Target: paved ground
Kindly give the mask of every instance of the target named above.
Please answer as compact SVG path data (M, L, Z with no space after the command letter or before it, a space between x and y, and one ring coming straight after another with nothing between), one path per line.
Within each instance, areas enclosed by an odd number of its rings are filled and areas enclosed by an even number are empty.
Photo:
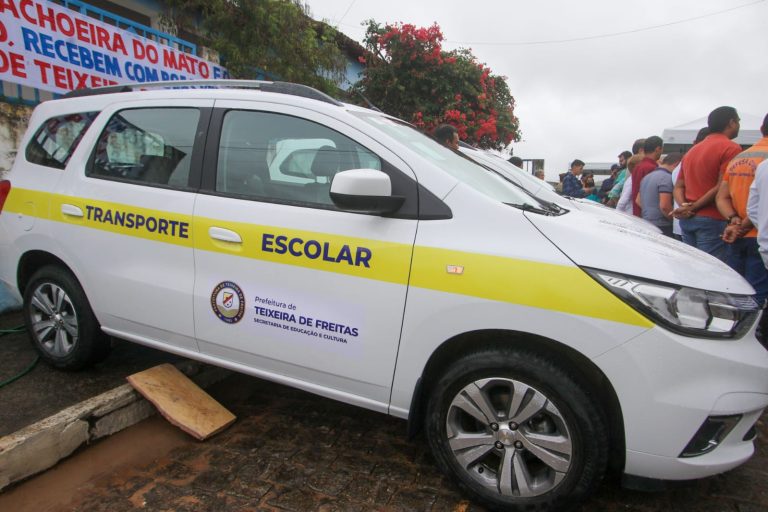
M423 440L407 441L404 435L406 422L238 374L215 386L210 392L239 416L235 425L205 443L195 442L157 416L84 450L55 469L0 495L0 509L18 512L101 511L293 511L297 512L366 511L482 511L458 493L452 483L437 472ZM624 491L608 481L582 511L628 512L668 511L673 512L755 512L768 510L768 429L765 415L759 426L759 452L749 463L725 475L678 485L664 493L652 494Z
M0 437L51 415L67 407L123 384L126 376L163 362L178 361L178 357L128 342L114 340L114 349L105 361L86 371L71 373L55 370L40 361L28 375L0 389ZM20 373L35 360L36 354L25 332L0 336L0 383ZM24 324L20 313L0 314L0 331Z

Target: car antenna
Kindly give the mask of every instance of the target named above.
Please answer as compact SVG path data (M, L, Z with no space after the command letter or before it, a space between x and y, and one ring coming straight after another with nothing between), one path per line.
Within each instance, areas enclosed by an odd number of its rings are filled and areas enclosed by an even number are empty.
M358 90L354 91L364 100L369 108L378 112L384 113L384 112L373 104L363 93Z

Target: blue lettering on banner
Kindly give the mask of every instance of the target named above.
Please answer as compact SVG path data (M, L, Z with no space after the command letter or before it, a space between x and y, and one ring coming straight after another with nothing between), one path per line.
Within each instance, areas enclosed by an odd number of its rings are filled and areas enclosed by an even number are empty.
M59 39L55 39L49 35L36 32L26 27L21 27L23 42L25 50L52 59L111 76L122 77L119 61L116 57L69 42Z
M332 247L330 242L323 242L315 240L304 240L298 237L289 238L288 236L263 233L261 251L280 255L289 254L294 257L314 260L320 258L324 261L334 263L344 263L354 266L370 268L370 261L372 257L372 251L365 247L354 247L354 255L351 247L345 243L337 251Z
M185 239L189 239L189 223L166 218L151 216L146 216L139 214L89 205L86 205L86 219L93 222L138 230L142 229L150 233L155 233L163 235Z
M160 74L161 74L162 81L171 81L188 80L187 76L175 73L170 73L164 70L161 70Z
M157 70L150 67L138 64L129 61L125 63L126 77L134 81L142 83L147 82L159 81L159 75Z

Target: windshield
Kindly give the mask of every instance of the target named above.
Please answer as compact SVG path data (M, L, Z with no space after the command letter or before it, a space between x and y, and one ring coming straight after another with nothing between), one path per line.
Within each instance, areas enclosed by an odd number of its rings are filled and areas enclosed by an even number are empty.
M561 204L567 200L556 193L553 187L546 182L538 178L515 166L504 159L495 155L483 152L480 150L462 148L462 151L470 158L493 168L510 180L526 190L535 196L540 200L552 203Z
M353 112L356 116L395 139L424 158L442 169L453 177L489 197L504 203L516 206L522 206L526 205L538 209L546 206L516 186L503 176L476 163L470 159L438 143L406 123L373 113Z

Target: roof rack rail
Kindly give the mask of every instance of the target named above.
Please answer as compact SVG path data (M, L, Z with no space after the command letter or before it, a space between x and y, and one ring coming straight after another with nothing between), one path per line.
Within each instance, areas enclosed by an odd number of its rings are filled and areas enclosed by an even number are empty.
M188 89L195 88L211 88L252 89L267 92L286 94L317 100L339 106L344 105L332 97L316 89L305 85L286 82L276 82L253 80L228 80L181 80L123 84L119 85L94 88L77 89L65 94L62 98L72 98L117 93L138 91L151 89L168 88Z

